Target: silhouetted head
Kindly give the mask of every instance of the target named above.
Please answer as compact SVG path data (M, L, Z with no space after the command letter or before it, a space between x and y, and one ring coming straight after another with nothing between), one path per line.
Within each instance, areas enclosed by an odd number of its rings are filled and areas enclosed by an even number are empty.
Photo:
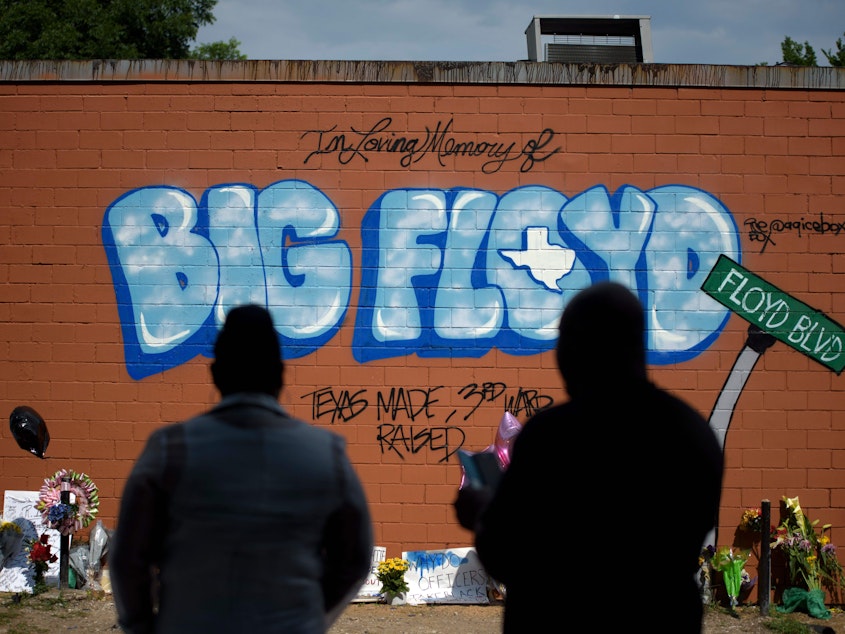
M636 296L623 285L608 281L595 284L577 293L565 307L560 322L557 349L557 363L571 397L591 392L612 392L618 385L646 378L645 328L643 308Z
M270 314L265 308L257 305L244 305L230 309L223 326L219 333L214 347L215 359L211 366L212 375L216 386L223 396L239 392L259 392L278 397L282 387L283 364L281 355L280 342Z

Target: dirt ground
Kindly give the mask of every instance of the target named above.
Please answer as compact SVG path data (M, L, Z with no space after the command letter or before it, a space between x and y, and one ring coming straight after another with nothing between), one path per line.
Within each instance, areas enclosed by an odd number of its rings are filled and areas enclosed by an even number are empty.
M378 603L352 603L331 629L329 634L377 634L383 632L394 634L442 634L458 632L462 634L494 634L501 631L502 603L496 602L489 605L456 605L390 606ZM37 596L0 593L0 634L56 634L69 631L90 633L105 632L118 633L112 595L90 591L54 588ZM785 620L806 624L808 633L845 634L845 611L834 607L829 620L814 619L803 613L781 614L771 605L768 616L762 616L758 606L741 606L734 614L722 607L706 607L703 634L734 632L757 634L770 634L775 631L797 634L798 630L777 628ZM665 624L660 623L659 610L638 617L632 616L632 630L665 631ZM573 612L570 625L576 628L583 618ZM600 621L591 620L597 631L601 631Z

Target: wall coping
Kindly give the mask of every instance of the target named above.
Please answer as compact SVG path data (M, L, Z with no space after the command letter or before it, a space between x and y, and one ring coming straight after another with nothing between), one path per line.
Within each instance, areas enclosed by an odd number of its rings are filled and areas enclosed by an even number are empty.
M845 90L845 68L833 67L694 65L688 64L585 64L519 61L510 62L386 61L322 60L255 60L233 61L171 60L36 60L32 61L0 61L0 83L67 82L118 83L124 82L261 83L318 83L495 84L518 85L671 87Z

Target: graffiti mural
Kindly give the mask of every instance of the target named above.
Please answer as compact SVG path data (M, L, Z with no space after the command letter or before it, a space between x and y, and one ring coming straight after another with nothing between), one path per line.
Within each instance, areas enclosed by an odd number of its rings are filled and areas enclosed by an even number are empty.
M303 180L282 180L261 190L247 184L226 184L207 189L199 203L185 190L162 186L139 188L117 199L106 211L101 234L112 274L129 374L137 380L211 353L211 346L228 308L248 301L266 305L273 314L287 359L312 354L336 335L343 325L353 297L353 278L361 271L352 352L360 364L394 356L479 357L496 348L512 355L534 355L554 348L558 318L569 297L592 282L612 278L634 288L646 308L649 330L648 351L650 364L680 363L702 353L718 337L731 312L699 289L721 254L741 262L738 228L731 213L712 195L692 187L671 184L646 191L627 185L612 193L598 185L571 198L547 186L523 186L502 194L476 189L401 189L384 192L369 208L361 221L361 262L354 262L350 243L340 238L342 214L326 194Z

